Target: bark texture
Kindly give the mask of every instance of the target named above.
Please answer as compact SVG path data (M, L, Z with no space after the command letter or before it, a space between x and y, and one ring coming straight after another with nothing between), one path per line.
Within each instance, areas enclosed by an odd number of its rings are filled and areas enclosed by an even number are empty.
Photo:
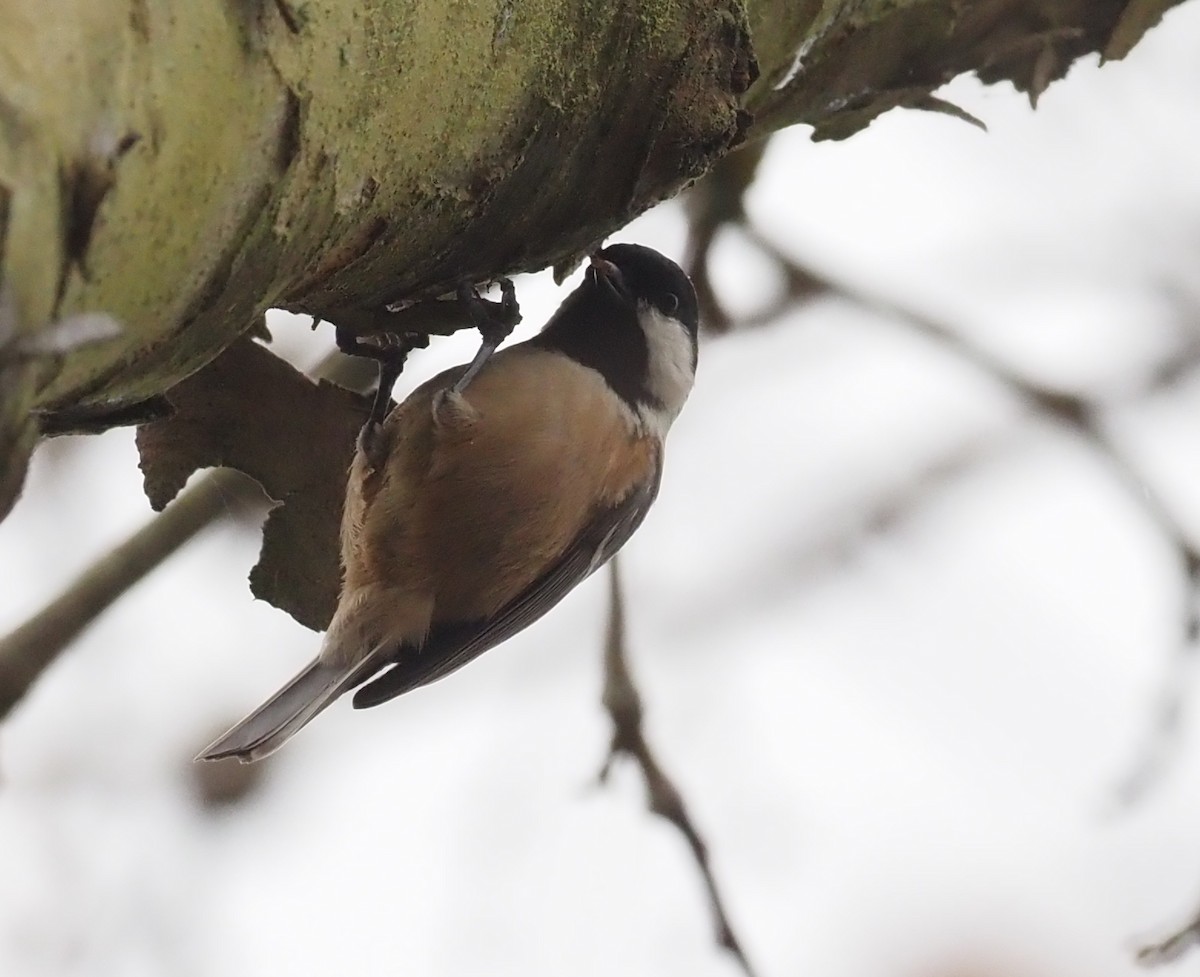
M334 0L220 0L210 3L126 0L5 0L0 18L0 515L10 507L38 432L86 429L162 416L163 394L257 326L266 307L282 307L340 321L373 316L382 305L438 295L456 283L553 265L564 267L638 212L680 190L738 142L796 122L812 123L818 136L845 136L891 106L944 109L929 93L955 74L974 69L987 81L1011 80L1034 98L1075 59L1091 51L1121 58L1175 0ZM119 336L35 356L19 352L23 340L83 313L107 313L123 326Z

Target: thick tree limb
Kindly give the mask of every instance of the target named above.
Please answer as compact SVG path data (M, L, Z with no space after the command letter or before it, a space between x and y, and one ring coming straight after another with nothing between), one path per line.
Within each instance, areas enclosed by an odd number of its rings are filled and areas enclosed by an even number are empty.
M932 92L951 77L973 69L987 82L1010 80L1034 97L1086 52L1121 58L1176 0L652 0L615 3L484 0L450 6L442 0L337 0L184 4L147 0L65 0L49 14L41 0L12 0L0 6L0 278L12 285L22 328L35 333L67 315L103 312L126 326L119 342L13 368L0 391L0 513L12 502L36 434L34 410L120 418L128 405L146 403L209 362L273 306L341 320L373 316L382 305L445 293L464 277L476 281L552 265L561 270L607 234L696 178L746 135L758 138L794 121L816 125L818 137L847 135L892 106L949 110Z

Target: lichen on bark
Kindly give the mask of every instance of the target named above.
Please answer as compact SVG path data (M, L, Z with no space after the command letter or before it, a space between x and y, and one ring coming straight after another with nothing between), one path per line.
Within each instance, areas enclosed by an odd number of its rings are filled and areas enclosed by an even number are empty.
M103 428L108 418L137 418L137 410L215 358L275 305L336 320L442 291L458 282L554 265L560 268L646 207L679 191L741 139L802 121L820 136L846 136L892 106L939 107L929 94L946 79L972 69L987 81L1009 80L1034 97L1087 51L1123 56L1171 0L492 0L233 0L199 5L153 0L60 0L50 14L41 0L9 0L0 9L0 270L13 298L18 331L36 331L77 312L105 311L124 325L120 339L37 360L0 364L0 448L6 465L0 512L7 509L37 429Z

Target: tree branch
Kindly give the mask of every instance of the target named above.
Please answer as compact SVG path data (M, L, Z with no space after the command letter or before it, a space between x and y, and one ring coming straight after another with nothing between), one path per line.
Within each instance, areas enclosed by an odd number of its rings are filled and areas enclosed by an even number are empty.
M969 342L950 325L903 304L832 278L795 262L752 226L741 227L749 240L780 264L789 281L808 279L819 284L818 293L835 295L931 338L1026 401L1037 413L1048 415L1076 433L1106 460L1112 472L1176 551L1186 583L1186 592L1179 614L1179 640L1154 712L1153 725L1138 757L1117 787L1117 804L1127 806L1141 801L1165 773L1182 727L1187 685L1181 680L1192 661L1200 631L1200 547L1107 430L1101 405L1080 394L1046 389L1017 371L1001 358ZM1178 356L1148 379L1142 393L1166 389L1200 363L1200 342L1193 341L1180 350ZM794 303L798 298L783 296L783 305ZM778 315L783 308L772 308L770 316Z
M663 769L643 733L643 702L633 680L627 658L624 607L616 559L613 559L610 573L610 612L605 649L605 677L602 702L613 723L613 732L608 755L599 774L601 783L606 781L614 763L620 755L627 755L637 764L644 778L649 809L675 826L685 838L703 879L715 925L717 943L732 954L748 977L754 977L754 970L729 920L710 862L708 849L688 812L681 793Z
M263 498L252 480L237 471L223 469L212 472L124 542L92 564L57 597L17 629L0 640L0 719L4 718L71 641L129 589L228 509L231 498Z
M0 720L8 714L41 675L83 630L137 583L212 522L231 511L230 503L241 499L266 501L255 480L232 469L215 469L183 492L162 512L105 555L99 558L41 610L0 641ZM363 362L333 352L318 364L312 375L350 387L365 387Z
M1147 967L1164 965L1176 961L1195 945L1200 944L1200 912L1196 912L1192 919L1177 931L1163 940L1141 947L1138 951L1136 957L1138 963Z

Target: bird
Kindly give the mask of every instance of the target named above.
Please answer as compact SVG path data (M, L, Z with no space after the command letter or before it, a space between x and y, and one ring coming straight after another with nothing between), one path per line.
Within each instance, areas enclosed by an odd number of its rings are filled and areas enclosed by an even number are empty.
M485 302L470 288L460 290L484 339L473 362L441 372L394 406L389 396L407 348L390 360L387 352L350 342L346 347L384 361L374 408L359 437L348 480L341 526L342 583L338 603L317 657L272 697L198 755L198 761L235 757L247 763L271 754L337 698L354 688L353 707L373 707L452 672L531 625L616 554L638 528L659 492L666 436L694 385L698 347L698 304L693 284L676 262L648 247L620 242L593 253L583 279L534 337L496 351L519 316L511 282L503 282L504 302Z

